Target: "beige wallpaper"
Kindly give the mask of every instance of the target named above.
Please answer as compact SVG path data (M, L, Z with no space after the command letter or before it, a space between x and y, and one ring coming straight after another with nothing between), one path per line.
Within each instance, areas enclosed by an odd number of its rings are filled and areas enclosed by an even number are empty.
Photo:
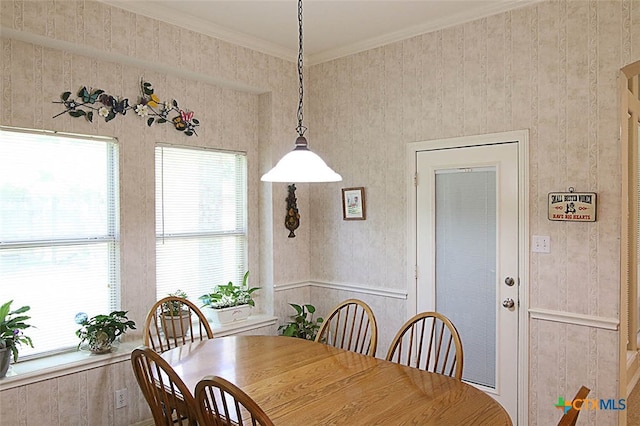
M273 314L273 282L301 282L308 279L308 217L303 216L303 226L294 242L287 238L288 232L284 227L286 184L260 184L259 177L294 144L297 95L294 64L93 1L4 1L0 2L1 55L0 100L0 125L117 137L120 146L121 200L121 252L122 306L138 324L142 324L148 308L155 300L154 145L158 142L245 151L248 157L249 245L249 265L255 285L264 287L259 296L258 309ZM84 424L127 425L150 417L149 409L143 403L127 362L0 392L1 424ZM62 109L55 102L65 90L74 92L84 85L136 100L141 78L153 83L156 95L177 99L180 106L194 111L201 123L197 136L187 137L168 126L156 125L150 127L132 111L107 123L96 117L92 123L65 115L52 119ZM114 410L112 392L125 377L130 394L130 407ZM308 194L300 193L297 200L303 212L308 210ZM41 409L33 409L35 401L43 396ZM126 336L131 339L141 336L139 330Z
M284 227L286 184L258 184L259 176L293 146L297 92L294 64L92 1L0 1L1 53L0 124L118 137L121 149L123 307L139 322L155 297L153 147L156 141L246 150L249 158L250 270L264 288L262 310L284 317L292 312L287 302L314 302L322 314L343 298L360 297L372 305L382 326L378 356L384 356L388 343L408 311L404 299L312 287L273 292L273 286L312 281L406 291L406 219L405 146L407 142L525 128L530 130L530 234L551 236L551 255L531 255L530 278L526 284L531 306L608 317L617 317L619 282L618 221L620 201L616 82L617 69L640 58L640 5L637 0L599 1L551 1L420 36L310 68L306 75L305 119L311 148L343 175L343 183L298 185L298 203L302 216L296 239L288 239ZM593 388L593 396L612 399L616 395L618 335L614 332L533 320L530 325L529 423L548 425L557 420L554 398L573 393L581 383ZM149 417L138 397L126 411L109 409L113 398L100 392L130 379L126 363L0 392L2 416L19 401L40 400L43 390L51 391L42 410L33 410L23 403L11 415L12 424L75 424L65 417L74 412L76 419L101 419L83 424L130 424ZM107 123L90 123L67 116L51 119L59 110L52 102L64 91L87 85L123 94L136 93L141 76L153 83L157 92L177 99L201 118L200 137L187 138L168 127L149 127L129 115ZM570 187L599 193L599 221L590 224L548 222L545 211L546 193ZM341 221L340 187L366 186L367 221ZM599 410L582 418L590 424L615 424L615 414ZM69 389L80 396L80 403L67 397Z
M406 215L405 149L408 142L523 129L530 131L529 187L530 199L530 234L551 236L551 255L531 254L530 277L523 282L530 298L530 307L614 318L618 317L619 269L620 154L618 137L617 72L621 67L640 58L640 1L551 1L444 29L310 68L310 118L316 149L327 155L327 161L345 177L341 184L324 186L312 193L311 276L313 280L356 285L406 289ZM582 383L592 388L591 398L617 397L618 334L613 331L541 321L530 321L529 414L530 424L553 425L559 416L553 406L559 395L573 395ZM549 191L566 191L571 185L578 191L595 191L599 198L597 223L550 222L546 216L546 198ZM346 223L341 217L339 187L366 186L367 221ZM382 323L396 330L407 317L404 308L387 299L381 309ZM584 415L589 424L617 424L616 412L602 410ZM333 292L330 298L336 301L355 294Z
M45 425L86 426L115 425L124 426L150 417L150 412L147 404L138 388L135 377L132 373L130 361L115 364L20 387L7 390L0 393L0 411L3 425ZM128 406L116 410L114 406L116 400L112 397L114 390L128 388Z

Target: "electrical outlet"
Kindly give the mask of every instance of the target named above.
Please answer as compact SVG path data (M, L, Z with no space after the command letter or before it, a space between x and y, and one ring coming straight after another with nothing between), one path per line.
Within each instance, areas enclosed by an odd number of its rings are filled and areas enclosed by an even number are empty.
M550 253L550 236L542 236L532 235L532 252L545 253Z
M127 390L125 387L124 389L116 390L115 393L115 405L116 409L125 407L128 404L127 399Z

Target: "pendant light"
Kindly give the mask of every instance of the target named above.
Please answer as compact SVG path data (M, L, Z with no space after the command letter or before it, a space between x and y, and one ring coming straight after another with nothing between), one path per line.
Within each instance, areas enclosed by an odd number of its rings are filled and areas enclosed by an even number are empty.
M307 141L304 135L307 128L303 126L303 40L302 17L302 0L298 0L298 17L299 39L298 62L299 94L299 101L297 113L298 123L296 130L299 136L297 137L294 150L285 155L271 170L262 176L261 180L269 182L295 182L299 183L312 182L332 182L341 181L342 177L334 171L316 154L309 150Z

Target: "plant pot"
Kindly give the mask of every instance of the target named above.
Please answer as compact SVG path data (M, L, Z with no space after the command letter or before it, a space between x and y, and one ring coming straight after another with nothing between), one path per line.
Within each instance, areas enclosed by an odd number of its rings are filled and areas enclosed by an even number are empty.
M240 321L246 320L250 314L251 310L251 306L247 304L225 308L207 308L206 315L209 320L215 323L222 325Z
M106 344L104 345L98 346L91 348L93 347L88 348L91 353L98 354L104 354L111 353L114 347L110 344Z
M188 311L184 311L177 315L172 316L168 314L162 314L162 327L167 337L173 338L176 337L182 337L182 330L184 330L185 334L188 333L190 326L190 315Z
M82 349L88 350L92 353L97 354L104 354L112 352L114 347L114 343L105 332L101 331L96 334L95 338L91 339L85 346L82 346Z
M10 364L12 352L9 348L2 348L4 349L0 349L0 378L2 378L6 376Z

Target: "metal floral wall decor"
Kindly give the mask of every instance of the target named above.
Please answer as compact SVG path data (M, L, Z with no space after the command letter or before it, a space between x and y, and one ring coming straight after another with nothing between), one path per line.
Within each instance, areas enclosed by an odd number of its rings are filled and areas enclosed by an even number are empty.
M85 86L80 89L75 97L68 91L61 94L61 101L52 101L64 106L65 110L54 116L55 118L66 113L73 117L83 117L93 123L94 111L108 123L119 115L126 115L127 111L133 109L137 116L147 119L147 125L169 123L173 125L175 129L182 132L188 136L197 135L196 130L200 123L194 116L194 112L182 110L175 99L162 101L155 93L151 84L141 80L141 94L135 106L130 104L128 98L116 97L107 93L101 89L89 89Z

